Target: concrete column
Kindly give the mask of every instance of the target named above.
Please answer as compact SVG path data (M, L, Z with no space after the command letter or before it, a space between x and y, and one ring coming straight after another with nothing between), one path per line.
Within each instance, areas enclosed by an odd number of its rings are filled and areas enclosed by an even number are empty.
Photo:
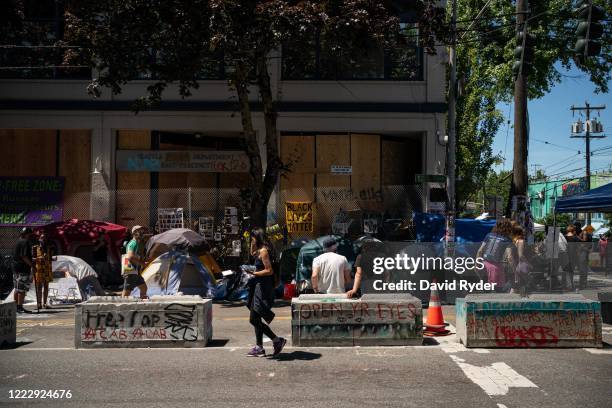
M90 219L115 222L115 194L116 176L114 167L115 145L115 140L112 129L104 128L104 113L100 111L100 126L92 129L92 149L91 156L92 160L91 177Z

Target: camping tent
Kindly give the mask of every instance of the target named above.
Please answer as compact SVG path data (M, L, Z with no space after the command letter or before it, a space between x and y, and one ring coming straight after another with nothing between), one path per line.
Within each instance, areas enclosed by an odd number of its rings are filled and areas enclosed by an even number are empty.
M180 292L186 295L198 295L205 297L212 298L214 294L214 279L210 273L197 256L185 252L177 251L170 251L159 256L145 268L142 274L147 286L147 295L174 295ZM132 290L132 296L140 296L138 288Z
M299 282L302 280L310 280L312 272L312 263L313 259L324 252L323 244L328 238L333 238L337 241L338 245L337 253L346 257L350 264L352 265L356 257L352 242L350 240L337 236L329 235L320 237L309 242L300 248L299 254L297 259L296 268L296 281Z
M555 212L612 212L612 182L605 185L585 192L581 194L574 195L569 197L558 198L555 204Z

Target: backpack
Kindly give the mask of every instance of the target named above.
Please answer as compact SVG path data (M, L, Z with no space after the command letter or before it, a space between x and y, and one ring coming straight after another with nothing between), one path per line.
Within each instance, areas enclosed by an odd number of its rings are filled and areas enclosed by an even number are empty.
M502 263L504 260L504 255L506 250L512 243L510 239L506 237L492 233L489 233L485 238L485 247L483 255L484 260L494 263Z

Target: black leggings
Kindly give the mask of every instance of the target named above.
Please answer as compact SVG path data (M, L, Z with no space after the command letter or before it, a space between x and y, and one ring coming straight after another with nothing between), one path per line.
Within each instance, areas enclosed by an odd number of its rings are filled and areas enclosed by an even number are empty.
M250 323L254 326L256 338L256 344L259 346L263 346L263 336L264 334L272 340L276 339L276 336L267 324L262 321L262 317L256 311L250 310Z

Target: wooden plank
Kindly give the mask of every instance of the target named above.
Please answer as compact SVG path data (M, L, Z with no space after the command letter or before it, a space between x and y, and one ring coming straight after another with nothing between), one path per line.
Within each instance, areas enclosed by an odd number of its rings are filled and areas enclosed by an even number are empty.
M118 130L117 148L121 150L121 149L132 150L147 150L151 148L151 138L149 130L137 129L132 129L130 130Z
M352 168L351 183L351 187L354 197L361 202L360 206L362 209L371 207L371 203L364 203L364 201L376 201L380 196L381 184L380 165L381 167L380 135L362 134L351 134L351 164Z
M341 208L345 210L352 208L347 208L348 203L342 199L350 189L350 176L344 175L333 175L330 173L332 165L350 165L350 138L348 134L343 135L316 135L316 162L317 172L316 177L317 195L316 193L317 211L315 221L315 230L317 230L319 235L331 233L331 226L334 218Z
M6 150L9 146L13 149L8 151L12 154L4 156L2 161L7 160L2 174L8 176L56 176L57 131L53 129L13 129L11 138L11 132L6 135L8 143L3 140L3 146Z
M286 136L281 136L280 153L281 159L283 163L290 166L291 171L284 174L280 177L280 207L278 213L279 223L284 224L285 216L285 203L288 201L315 201L315 195L314 187L315 179L315 136ZM316 232L316 208L315 210L315 231L311 234L299 234L302 236L313 238ZM298 237L294 234L290 234L293 239Z
M117 183L116 214L117 222L128 226L139 225L149 226L150 188L150 173L146 172L117 172ZM150 130L119 130L117 140L117 149L142 150L147 150L151 148Z
M89 218L89 211L91 184L91 131L86 129L78 130L60 130L60 137L59 160L59 175L65 177L64 205L64 218Z

